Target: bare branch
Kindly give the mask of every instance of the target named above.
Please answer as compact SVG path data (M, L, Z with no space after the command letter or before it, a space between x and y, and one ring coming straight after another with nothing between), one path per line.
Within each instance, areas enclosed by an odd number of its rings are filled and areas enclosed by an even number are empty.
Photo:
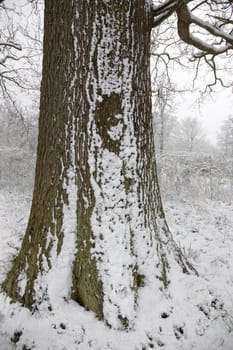
M154 6L152 11L153 19L153 25L151 26L155 27L162 23L166 18L170 17L171 14L175 12L178 6L179 1L177 0L168 0L163 3L157 6Z
M178 29L178 33L181 39L185 42L209 54L216 55L221 54L233 48L233 35L228 34L223 31L204 21L193 15L189 9L185 1L182 1L176 11L178 18L178 24L177 22ZM190 24L194 24L204 29L209 33L216 37L220 37L226 41L226 45L218 47L216 47L216 43L211 45L200 39L194 36L190 31Z
M17 50L22 51L22 46L19 44L11 42L0 42L0 46L9 47L13 48Z
M193 23L204 29L210 33L211 34L217 37L220 37L226 40L226 42L233 46L233 36L229 34L228 34L221 30L215 27L208 23L201 20L197 17L192 14L190 14L191 16L191 23Z

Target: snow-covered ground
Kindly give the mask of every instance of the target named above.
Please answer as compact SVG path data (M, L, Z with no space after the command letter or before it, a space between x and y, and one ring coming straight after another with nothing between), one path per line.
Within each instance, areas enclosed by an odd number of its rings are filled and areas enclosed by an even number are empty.
M176 241L183 250L199 273L199 277L177 273L172 276L168 291L161 293L149 288L142 288L141 293L147 293L147 305L139 305L135 329L127 332L111 330L101 322L96 320L93 313L86 311L74 302L61 301L53 312L47 312L31 315L28 310L10 302L4 294L0 294L0 350L27 350L31 349L42 350L86 350L90 349L99 350L109 349L114 350L145 350L153 348L157 349L174 350L178 349L187 350L233 350L233 261L232 257L233 249L233 204L229 204L207 200L190 202L178 200L167 202L165 207L168 221ZM26 194L0 191L0 282L4 281L4 276L10 265L10 261L17 251L25 229L30 207L30 195Z

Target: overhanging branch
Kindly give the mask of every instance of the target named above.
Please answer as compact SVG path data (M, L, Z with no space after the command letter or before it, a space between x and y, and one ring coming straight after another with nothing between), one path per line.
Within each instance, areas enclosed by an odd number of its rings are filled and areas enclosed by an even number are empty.
M152 10L153 19L153 23L152 26L155 27L159 25L167 18L175 12L179 4L179 0L166 0L165 2L157 6L154 6Z
M167 0L163 2L163 3L153 7L152 12L153 18L153 22L152 26L155 27L162 23L166 19L176 12L178 18L177 23L178 29L178 33L181 39L188 44L191 45L208 54L217 55L221 54L233 48L233 35L225 32L221 27L217 27L207 22L202 20L198 17L194 15L188 7L188 3L193 0ZM209 44L205 41L192 34L190 28L191 24L193 24L204 30L209 34L215 37L219 37L225 41L225 45L221 46L215 43ZM217 17L225 24L232 24L232 20L221 19L221 17ZM203 4L207 1L203 1L199 5ZM229 4L229 0L225 2ZM200 7L196 6L195 8Z
M189 9L185 1L179 1L180 4L176 10L178 21L177 20L178 33L181 39L188 44L191 45L208 54L217 55L225 52L233 48L233 36L214 26L208 23L193 15ZM209 33L216 37L219 37L225 40L226 45L217 47L215 43L211 45L200 39L192 34L190 30L190 24L194 24L205 30Z

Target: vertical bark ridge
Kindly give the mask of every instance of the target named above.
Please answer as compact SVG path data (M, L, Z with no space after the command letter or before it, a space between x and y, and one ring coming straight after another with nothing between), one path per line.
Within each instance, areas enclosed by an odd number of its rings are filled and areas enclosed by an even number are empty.
M15 260L12 268L8 275L3 287L14 300L19 300L26 306L33 308L36 300L36 306L46 298L47 291L40 284L36 285L45 271L51 269L51 250L55 245L58 254L63 244L64 231L63 226L64 206L68 206L68 195L63 185L68 179L67 171L69 167L70 157L66 147L71 137L71 130L65 126L71 124L67 110L70 82L70 48L72 44L71 30L58 31L57 27L70 28L72 16L72 6L65 6L66 1L61 1L58 7L55 1L46 1L45 6L45 24L43 70L43 76L41 88L41 97L39 127L39 140L34 190L30 217L25 236L19 253Z
M93 244L93 235L90 220L95 203L95 199L92 187L90 181L90 171L88 161L88 149L89 139L88 128L89 102L87 98L86 84L89 69L88 65L91 48L91 40L93 33L93 27L95 7L94 2L90 1L74 1L73 26L73 34L76 45L74 62L75 68L75 73L77 78L74 85L76 93L76 97L73 109L77 108L76 116L77 120L76 168L78 193L77 202L77 252L73 267L72 286L72 298L87 309L95 312L99 318L103 318L102 303L102 284L97 272L95 258L91 255L91 251Z
M105 320L114 327L125 326L132 326L136 311L136 294L135 281L137 272L135 255L133 253L133 241L132 237L136 223L132 223L132 212L134 203L137 209L136 156L136 144L133 121L133 115L135 106L133 83L134 56L132 23L135 19L134 14L135 2L122 0L123 1L96 1L97 10L93 28L93 48L90 59L89 68L89 75L87 83L87 90L92 91L91 87L93 86L93 94L89 94L90 111L89 120L89 132L92 136L89 145L89 164L91 172L91 184L94 191L96 202L91 218L92 227L95 243L91 252L96 258L98 271L103 285L103 311Z

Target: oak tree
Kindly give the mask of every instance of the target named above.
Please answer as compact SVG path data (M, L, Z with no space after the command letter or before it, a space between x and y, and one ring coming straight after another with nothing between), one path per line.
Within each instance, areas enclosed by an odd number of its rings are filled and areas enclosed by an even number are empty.
M174 0L156 1L154 5L150 0L45 0L43 75L41 86L38 147L34 190L29 221L20 251L15 259L3 285L4 290L14 301L18 301L32 310L43 308L51 310L56 307L56 298L73 299L113 327L132 327L136 316L139 291L149 285L152 280L157 282L160 288L168 288L171 269L179 267L184 273L195 272L175 243L167 226L161 201L156 169L151 107L150 66L150 36L152 28L159 25L174 13L177 17L177 29L181 39L199 50L198 57L215 56L233 49L232 22L226 9L232 6L232 1L200 1ZM213 45L191 33L193 24L206 31L213 39ZM209 23L194 14L200 12L202 7L214 11Z

